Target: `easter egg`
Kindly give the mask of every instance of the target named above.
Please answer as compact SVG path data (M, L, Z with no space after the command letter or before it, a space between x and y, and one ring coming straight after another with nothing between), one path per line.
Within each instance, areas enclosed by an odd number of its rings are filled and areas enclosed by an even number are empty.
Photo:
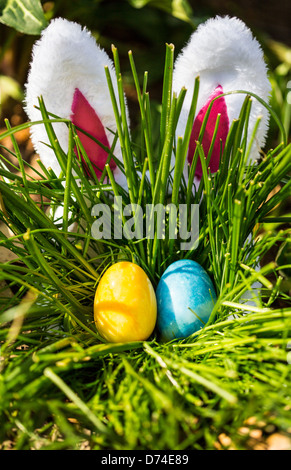
M168 341L175 338L184 338L201 329L208 320L212 311L217 298L211 279L203 267L193 260L180 260L171 264L164 272L158 284L156 292L158 313L157 322L157 327L163 340Z
M157 317L157 305L155 292L150 280L143 269L134 263L125 261L120 261L108 268L100 280L95 294L94 303L94 320L98 331L103 338L109 342L125 342L145 340L150 336L154 329Z

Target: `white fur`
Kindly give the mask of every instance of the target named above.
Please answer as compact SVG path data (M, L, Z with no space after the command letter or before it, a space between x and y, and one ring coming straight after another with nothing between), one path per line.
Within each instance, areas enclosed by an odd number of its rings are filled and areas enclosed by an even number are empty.
M79 88L87 100L96 112L104 127L110 146L115 136L107 128L116 133L116 123L105 73L104 66L108 66L111 75L116 96L118 96L114 65L105 51L100 48L89 31L78 24L61 18L57 18L51 22L43 32L41 37L34 45L31 65L26 86L25 109L30 120L34 121L41 120L41 112L34 107L38 105L38 97L42 96L48 112L52 113L62 118L70 119L72 102L75 89ZM58 176L60 173L60 167L53 151L43 143L49 143L44 125L34 125L31 129L31 136L33 144L42 161L47 168L51 167ZM61 147L66 153L68 148L68 127L63 123L56 123L54 128ZM117 167L114 173L116 181L123 186L126 184L124 175ZM122 161L122 155L119 142L118 141L114 151L115 156Z
M177 129L177 136L183 136L192 98L195 78L200 76L200 85L196 115L206 102L210 95L219 84L223 87L223 92L242 90L254 93L268 103L271 87L267 75L267 70L261 47L250 31L242 21L234 17L221 17L217 16L200 25L190 38L188 43L176 59L173 77L173 91L178 94L183 86L187 91ZM266 109L256 98L252 98L252 108L249 126L248 137L250 138L258 117L262 115L262 120L250 155L251 159L256 159L260 148L264 145L268 126L269 115ZM234 119L238 119L242 104L245 98L246 94L234 94L225 97L230 125ZM187 178L187 168L185 168L185 177ZM174 165L174 157L171 164Z

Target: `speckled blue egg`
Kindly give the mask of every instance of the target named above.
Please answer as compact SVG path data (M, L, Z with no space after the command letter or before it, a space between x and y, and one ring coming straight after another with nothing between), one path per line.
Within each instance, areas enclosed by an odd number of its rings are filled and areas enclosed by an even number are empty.
M168 341L175 338L182 338L187 337L202 328L208 320L210 316L217 298L213 284L209 276L202 266L192 260L180 260L171 264L163 274L158 284L156 292L158 314L157 317L157 326L163 340Z

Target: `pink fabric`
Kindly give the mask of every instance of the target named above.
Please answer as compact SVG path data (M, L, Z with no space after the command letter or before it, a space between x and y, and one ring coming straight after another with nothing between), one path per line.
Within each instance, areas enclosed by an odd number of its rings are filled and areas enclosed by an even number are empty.
M78 126L93 137L97 139L105 146L109 148L109 144L104 127L100 119L95 111L78 88L77 87L74 94L71 111L72 110L71 119L74 125ZM103 149L93 140L81 132L77 130L77 133L82 143L89 159L93 165L93 167L98 178L100 178L101 175L108 157L108 153ZM116 166L116 164L112 158L109 164L112 171ZM83 164L85 160L82 158ZM89 174L85 164L84 165Z
M221 115L218 129L209 165L211 173L215 173L219 168L220 154L220 141L222 141L222 151L224 148L229 128L229 121L226 103L224 97L221 97L214 101L207 122L202 141L203 148L206 159L208 154L215 127L217 116L220 112ZM211 96L209 98L207 102L201 109L195 119L191 135L188 152L188 161L191 165L193 158L199 134L205 115L210 104L213 99L223 93L223 89L221 85L218 85ZM195 176L200 180L202 176L202 170L200 158L198 158Z

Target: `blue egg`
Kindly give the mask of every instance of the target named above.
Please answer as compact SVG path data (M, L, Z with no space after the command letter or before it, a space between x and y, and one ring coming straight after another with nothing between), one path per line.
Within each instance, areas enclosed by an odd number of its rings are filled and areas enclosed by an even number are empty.
M210 316L217 298L212 281L206 271L196 262L192 260L180 260L171 264L163 274L158 284L156 292L158 314L157 317L157 326L163 340L168 341L175 338L184 338L201 329L208 320Z

